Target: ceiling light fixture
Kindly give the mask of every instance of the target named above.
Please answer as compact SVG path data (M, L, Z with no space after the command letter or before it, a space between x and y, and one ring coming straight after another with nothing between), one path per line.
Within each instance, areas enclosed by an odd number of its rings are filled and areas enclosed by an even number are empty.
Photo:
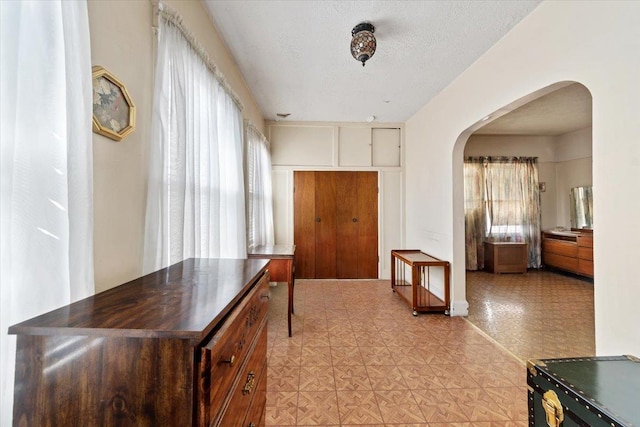
M362 63L363 67L364 67L366 61L370 59L374 55L377 43L374 34L375 28L371 23L364 22L355 26L352 31L351 49L351 53L354 58Z

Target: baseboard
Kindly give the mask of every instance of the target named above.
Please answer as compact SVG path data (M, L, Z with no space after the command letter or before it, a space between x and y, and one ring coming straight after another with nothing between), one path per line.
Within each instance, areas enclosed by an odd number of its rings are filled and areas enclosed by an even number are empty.
M453 317L454 316L468 316L468 311L469 305L467 301L465 300L459 300L457 301L452 301L450 306L449 315Z

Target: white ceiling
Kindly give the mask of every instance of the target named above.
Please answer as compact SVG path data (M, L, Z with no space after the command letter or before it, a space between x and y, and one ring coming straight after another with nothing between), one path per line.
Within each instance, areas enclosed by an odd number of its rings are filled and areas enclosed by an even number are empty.
M231 1L203 0L214 22L236 60L241 71L265 118L275 120L277 113L291 113L287 120L298 121L342 121L363 122L372 114L377 122L404 122L455 79L539 4L540 0L494 1L276 1ZM349 48L352 28L363 20L374 24L378 47L376 53L364 67L351 56Z
M574 83L532 101L496 119L474 132L476 134L487 134L502 135L506 134L519 135L540 135L555 136L592 126L592 98L590 93L582 84Z

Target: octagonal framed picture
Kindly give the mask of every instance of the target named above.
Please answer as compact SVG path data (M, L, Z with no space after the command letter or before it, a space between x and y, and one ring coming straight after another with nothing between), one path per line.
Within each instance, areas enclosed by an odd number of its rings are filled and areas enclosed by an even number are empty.
M116 141L120 141L134 131L136 117L134 104L124 84L116 77L101 66L93 66L92 71L93 101L93 131Z

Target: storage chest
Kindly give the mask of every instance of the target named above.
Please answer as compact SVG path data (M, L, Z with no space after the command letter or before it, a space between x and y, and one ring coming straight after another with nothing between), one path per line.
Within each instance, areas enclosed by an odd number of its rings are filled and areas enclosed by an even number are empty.
M484 241L484 266L487 271L493 273L526 273L528 261L528 244L523 242L496 242Z
M564 427L579 426L598 426L621 427L640 426L640 359L633 356L615 356L607 357L552 359L537 361L529 361L527 368L529 426L560 426Z

